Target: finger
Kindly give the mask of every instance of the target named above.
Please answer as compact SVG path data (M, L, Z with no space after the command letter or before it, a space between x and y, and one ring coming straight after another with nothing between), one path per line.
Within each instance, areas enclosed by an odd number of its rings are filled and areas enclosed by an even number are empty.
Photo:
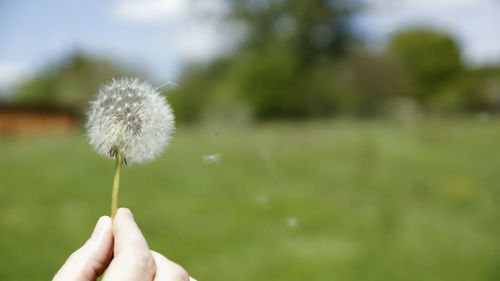
M108 268L104 276L103 281L113 281L117 280L124 281L152 281L156 271L155 262L145 239L136 223L130 210L121 207L117 212L113 224L114 248L114 257Z
M157 281L197 281L194 279L189 277L188 273L179 265L171 261L159 253L155 252L156 251L151 251L157 267L156 275L154 280Z
M132 212L127 208L120 208L117 213L113 225L113 233L115 241L114 252L115 256L119 256L122 251L139 250L145 250L149 251L149 249L146 241L135 221Z
M112 229L112 225L110 217L104 216L99 219L91 236L87 242L79 249L72 254L58 272L53 279L53 281L65 281L69 280L80 281L86 281L95 280L105 269L109 264L112 254L113 242Z

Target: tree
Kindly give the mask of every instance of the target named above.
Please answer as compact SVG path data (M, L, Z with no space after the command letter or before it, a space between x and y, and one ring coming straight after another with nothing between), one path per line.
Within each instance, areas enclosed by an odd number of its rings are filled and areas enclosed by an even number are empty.
M500 67L483 67L472 70L469 70L441 88L439 92L439 97L433 101L433 106L442 112L447 113L461 113L466 112L470 113L485 112L500 112Z
M464 67L461 59L459 47L452 37L442 32L425 29L415 29L411 30L406 30L399 33L391 39L388 50L390 56L397 59L413 78L415 89L409 94L420 102L427 103L431 100L439 87L452 80L463 71Z
M315 116L328 116L335 113L335 92L325 88L323 82L311 78L320 77L314 73L319 69L324 69L325 64L336 64L347 52L349 45L353 41L347 20L353 9L339 1L323 0L270 0L266 1L235 1L233 18L244 22L248 29L248 36L241 46L229 59L228 70L231 74L227 76L235 80L236 92L249 102L257 118L262 119L285 118L305 118ZM334 88L335 76L330 76L327 82ZM312 80L323 85L313 85Z
M386 56L379 54L372 54L365 51L358 51L347 56L343 65L345 80L352 92L349 97L351 108L354 114L364 117L378 115L385 112L393 101L404 96L411 90L411 86L408 74L399 64Z
M266 1L237 1L234 6L234 12L233 16L236 20L243 21L248 28L249 32L242 49L259 49L266 46L271 42L278 41L284 41L299 60L301 67L314 63L319 59L341 57L347 50L353 39L348 22L350 16L355 10L354 5L348 5L346 1L332 0L268 0Z
M227 62L223 60L219 60L205 67L193 67L187 71L182 80L179 88L173 90L168 93L168 98L174 109L176 114L176 120L182 122L189 123L193 123L199 120L202 116L208 105L215 94L216 88L218 84L227 79L223 76L227 73Z
M83 114L91 98L97 91L100 84L109 80L113 77L121 76L127 74L121 68L109 62L92 59L81 55L77 54L64 61L62 64L43 72L37 76L21 84L14 93L14 102L19 104L37 106L63 107L75 110L79 114Z

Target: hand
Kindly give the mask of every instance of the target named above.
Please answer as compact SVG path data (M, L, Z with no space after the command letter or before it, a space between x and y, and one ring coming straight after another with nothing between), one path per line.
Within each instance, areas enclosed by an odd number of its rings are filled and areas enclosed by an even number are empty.
M183 268L160 254L150 250L145 239L136 223L130 210L121 207L117 212L113 224L110 217L104 216L99 219L91 236L87 242L70 256L54 277L53 281L94 281L106 270L102 281L197 281L191 278Z

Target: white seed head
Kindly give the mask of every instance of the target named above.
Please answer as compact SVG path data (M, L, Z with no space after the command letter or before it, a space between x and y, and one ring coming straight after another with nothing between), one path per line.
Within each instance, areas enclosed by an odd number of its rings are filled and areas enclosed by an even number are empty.
M101 86L95 98L90 103L90 108L88 112L88 120L86 125L87 133L90 143L99 154L112 158L116 157L118 152L122 151L123 159L128 163L144 163L152 160L161 154L168 143L175 128L173 112L166 99L150 84L136 79L122 78Z

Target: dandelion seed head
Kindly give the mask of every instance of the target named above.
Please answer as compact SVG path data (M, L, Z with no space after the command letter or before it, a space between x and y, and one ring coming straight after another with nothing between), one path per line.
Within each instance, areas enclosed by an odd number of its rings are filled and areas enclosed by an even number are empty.
M256 197L256 199L257 203L261 205L266 204L268 201L268 195L266 194L261 194Z
M288 227L293 228L297 227L298 223L297 219L294 217L289 217L288 219L287 217L286 223Z
M98 153L111 158L116 157L118 151L121 151L127 163L142 163L150 161L159 156L168 144L175 129L175 123L172 110L167 101L151 84L134 79L124 78L115 80L102 86L95 97L90 103L90 108L88 112L88 120L86 125L87 133L90 143Z
M203 161L208 164L217 163L220 161L221 156L218 152L217 154L207 155L203 156Z

